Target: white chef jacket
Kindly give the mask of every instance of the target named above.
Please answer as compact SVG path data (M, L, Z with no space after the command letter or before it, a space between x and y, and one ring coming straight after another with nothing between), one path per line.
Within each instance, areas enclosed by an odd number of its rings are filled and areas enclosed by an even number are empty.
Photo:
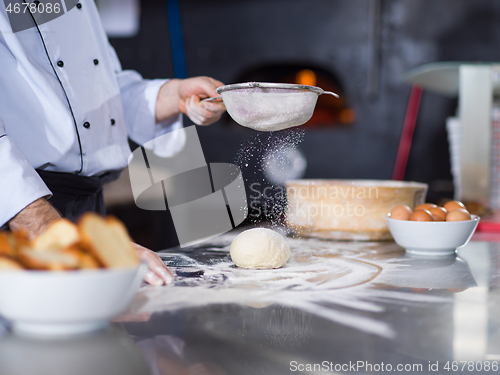
M50 21L19 32L13 32L7 14L4 2L0 2L0 227L25 207L37 199L51 194L34 169L74 173L90 176L124 168L127 164L130 153L127 136L141 145L165 133L182 127L182 116L176 116L160 124L155 123L155 108L158 92L165 80L145 80L136 72L122 70L114 50L109 44L93 0L81 0L79 6ZM172 154L182 147L183 139L172 139L172 145L163 145L162 155Z

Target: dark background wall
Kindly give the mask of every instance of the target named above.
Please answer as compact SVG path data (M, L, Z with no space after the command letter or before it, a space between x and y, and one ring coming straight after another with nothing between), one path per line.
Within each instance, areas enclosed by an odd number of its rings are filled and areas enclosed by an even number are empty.
M329 71L341 84L344 96L356 114L356 121L348 126L301 130L299 148L307 160L306 178L364 178L387 179L391 178L411 87L401 81L401 75L410 69L426 63L441 61L500 61L500 3L496 0L267 0L180 0L181 16L186 54L188 76L208 75L227 83L236 83L245 71L274 64L300 64L316 66ZM456 112L457 100L424 90L405 179L430 183L429 201L453 195L445 121ZM137 70L147 78L170 77L174 76L166 2L161 0L141 0L141 27L138 36L121 39L111 39L124 68ZM257 135L254 131L234 126L226 115L219 123L206 128L198 128L207 161L235 162L246 145L257 137L263 144L274 143L273 139L289 136L288 132ZM259 156L255 155L243 172L249 183L261 180ZM378 23L371 16L371 6L378 3L381 7ZM264 147L256 153L265 152Z

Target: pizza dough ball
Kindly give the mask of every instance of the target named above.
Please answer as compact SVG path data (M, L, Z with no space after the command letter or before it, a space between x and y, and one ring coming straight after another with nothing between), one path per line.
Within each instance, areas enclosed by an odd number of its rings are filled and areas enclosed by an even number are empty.
M233 241L230 248L230 254L233 261L238 267L253 269L267 269L283 267L287 263L290 256L290 252L289 247L284 237L278 233L272 230L264 228L254 228L240 233Z

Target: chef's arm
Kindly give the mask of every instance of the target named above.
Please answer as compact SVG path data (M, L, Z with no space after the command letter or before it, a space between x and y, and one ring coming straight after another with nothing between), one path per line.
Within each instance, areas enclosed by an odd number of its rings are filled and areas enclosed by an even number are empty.
M27 206L23 209L8 222L9 226L12 230L26 230L30 238L32 238L42 233L52 221L62 218L59 213L45 198L40 198Z

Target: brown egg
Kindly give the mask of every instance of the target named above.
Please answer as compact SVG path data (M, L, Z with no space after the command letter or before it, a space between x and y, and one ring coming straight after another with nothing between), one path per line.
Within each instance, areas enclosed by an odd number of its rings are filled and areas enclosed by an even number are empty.
M412 213L412 211L409 206L405 205L398 205L391 210L390 216L392 219L401 220L409 220L410 216Z
M424 204L417 205L414 210L416 211L417 210L424 209L429 210L430 208L434 208L438 206L436 204L428 203L422 203Z
M461 202L459 201L449 201L442 206L449 212L453 210L458 208L465 209L465 205Z
M427 210L419 210L421 209L414 211L411 215L409 220L412 221L434 221L433 218L432 214Z
M460 221L471 220L471 216L469 212L466 210L462 208L456 208L450 211L449 211L446 217L446 221Z
M446 219L447 211L444 207L440 207L436 206L438 207L433 207L428 209L428 211L432 214L434 221L445 221Z

